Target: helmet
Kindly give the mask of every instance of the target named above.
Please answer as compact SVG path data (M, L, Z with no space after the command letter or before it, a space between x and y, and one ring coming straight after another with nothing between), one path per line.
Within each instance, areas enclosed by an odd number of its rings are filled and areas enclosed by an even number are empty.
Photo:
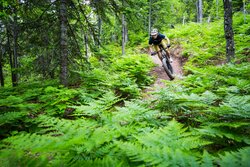
M153 35L157 35L158 33L158 31L155 27L154 30L153 28L150 34L153 36Z

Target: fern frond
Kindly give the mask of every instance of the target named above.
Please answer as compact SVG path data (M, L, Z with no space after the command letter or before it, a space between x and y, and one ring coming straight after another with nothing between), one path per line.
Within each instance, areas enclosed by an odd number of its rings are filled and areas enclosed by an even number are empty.
M225 152L225 155L220 155L220 158L218 160L219 165L223 167L229 167L227 166L234 167L240 167L238 166L245 167L249 167L250 165L250 161L249 157L250 153L250 147L245 147L236 152Z
M190 133L192 132L187 132L187 128L183 128L183 125L174 120L169 122L167 126L159 129L154 130L153 132L147 133L145 135L136 137L140 143L148 147L158 147L163 145L172 148L172 149L189 150L201 147L210 144L210 142L202 140L201 136Z
M155 166L160 166L164 167L170 166L168 167L175 166L199 166L198 162L196 161L196 157L184 151L177 149L176 150L166 146L162 145L159 147L142 147L141 145L129 143L127 142L123 143L119 142L117 144L120 149L128 156L129 156L132 162L135 162L140 165Z
M151 110L147 107L142 104L140 104L140 101L136 101L132 102L126 101L124 107L117 107L117 112L114 112L112 118L113 122L119 123L134 124L140 124L144 121L151 121L152 123L156 122L157 117L159 113L158 111Z
M91 101L91 102L87 104L89 105L73 106L73 108L76 108L75 115L83 115L92 116L101 115L103 112L112 110L113 106L117 103L122 100L118 97L112 92L108 92L105 94L99 99L95 101Z
M46 135L40 136L42 135L33 134L27 133L29 134L22 134L14 136L12 136L3 140L2 142L7 144L8 143L10 145L6 145L7 149L20 150L25 150L27 151L34 150L32 151L36 150L35 152L41 151L42 150L46 152L48 150L40 149L45 147L47 148L51 147L56 144L57 140L54 138L50 136L44 136Z
M3 106L10 106L22 103L24 100L22 97L10 95L11 96L9 96L5 99L0 99L0 107Z
M225 100L220 107L216 108L212 108L212 110L211 111L227 119L233 118L240 119L249 119L250 117L250 95L243 96L229 95L231 96L227 96Z
M228 123L221 123L223 124L217 123L212 123L209 125L205 126L204 125L202 129L196 129L200 132L198 133L205 135L203 136L208 136L217 137L221 138L221 139L225 137L225 138L238 142L243 142L249 144L250 144L250 139L249 135L245 135L250 133L248 127L249 127L249 123L235 123L231 124L230 122ZM231 144L227 143L222 142L221 144L226 145L226 144L230 145ZM235 127L237 128L234 128Z
M214 160L215 158L210 155L207 151L204 151L202 156L201 163L201 167L213 167L214 165L213 166Z
M118 159L114 157L107 156L102 158L97 158L93 160L81 160L74 162L76 163L70 164L70 166L75 167L83 166L86 167L124 167L129 166L126 162L125 160Z
M26 113L28 112L5 112L7 113L0 114L0 126L2 126L2 125L18 121L18 120L28 114Z
M49 160L46 156L42 155L34 155L29 152L27 152L20 150L15 150L9 149L11 150L1 150L0 153L0 161L1 167L5 167L20 166L30 166L43 167L48 165Z

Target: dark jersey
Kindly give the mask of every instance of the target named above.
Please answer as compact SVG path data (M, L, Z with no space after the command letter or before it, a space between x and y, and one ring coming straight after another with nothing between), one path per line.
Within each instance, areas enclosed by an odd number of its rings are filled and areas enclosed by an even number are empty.
M165 39L165 36L162 34L158 33L158 35L156 39L155 39L151 37L149 39L149 45L155 44L153 45L159 45L161 43L162 39Z

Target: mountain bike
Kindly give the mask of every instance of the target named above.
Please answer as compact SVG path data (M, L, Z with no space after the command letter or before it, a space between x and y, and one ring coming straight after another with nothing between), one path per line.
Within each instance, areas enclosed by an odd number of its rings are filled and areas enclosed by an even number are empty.
M161 59L163 66L163 67L165 71L170 79L171 80L175 79L174 78L173 68L170 62L168 52L166 52L166 51L163 47L162 45L158 46L160 47L160 51L162 55L162 61ZM154 52L153 55L157 54L157 52Z

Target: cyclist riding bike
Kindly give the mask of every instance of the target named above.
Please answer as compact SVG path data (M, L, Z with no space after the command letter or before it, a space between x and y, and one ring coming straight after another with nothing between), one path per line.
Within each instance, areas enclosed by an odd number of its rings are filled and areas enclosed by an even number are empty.
M154 55L155 52L157 52L159 59L162 60L162 53L161 53L159 45L162 45L165 50L167 53L169 59L172 64L172 59L169 52L168 48L170 47L170 40L164 35L159 33L157 29L152 29L151 33L150 34L149 42L148 42L150 46L149 47L151 55Z

